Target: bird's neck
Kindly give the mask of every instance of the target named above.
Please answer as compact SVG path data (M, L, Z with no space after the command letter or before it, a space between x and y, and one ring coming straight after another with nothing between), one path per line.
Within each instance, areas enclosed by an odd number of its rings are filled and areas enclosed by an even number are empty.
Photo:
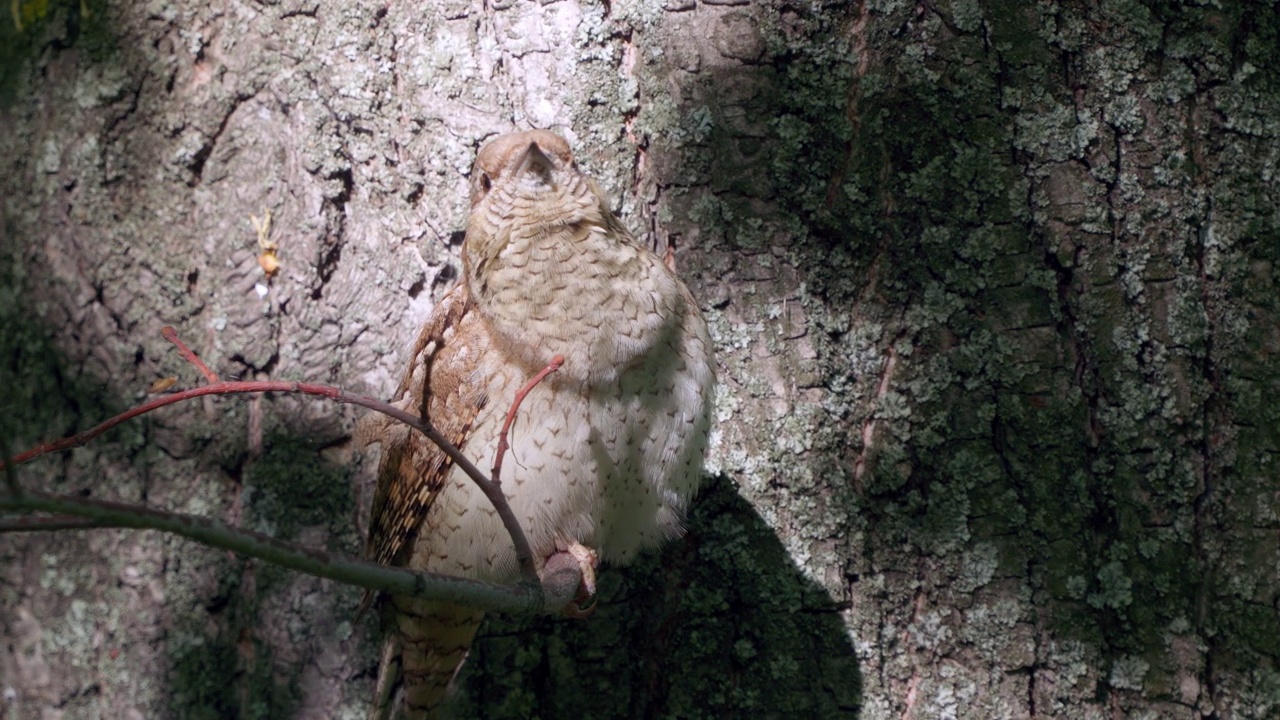
M609 381L663 338L678 306L679 285L655 255L611 235L607 227L582 223L550 232L512 232L500 250L481 265L470 267L468 280L473 300L488 321L498 347L536 372L556 355L564 355L565 363L557 377L590 385Z

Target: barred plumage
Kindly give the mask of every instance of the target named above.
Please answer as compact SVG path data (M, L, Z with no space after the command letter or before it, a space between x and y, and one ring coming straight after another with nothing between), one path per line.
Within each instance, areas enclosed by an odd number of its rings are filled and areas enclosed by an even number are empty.
M625 562L641 550L682 532L681 517L698 484L709 424L714 374L707 328L689 292L662 260L638 243L614 217L597 186L577 169L565 140L545 130L500 136L480 150L472 174L472 211L463 248L463 275L426 322L396 399L404 408L425 416L482 468L491 466L499 428L516 390L556 354L565 356L565 365L527 396L513 430L503 487L539 561L575 542L594 548L605 561ZM389 422L374 428L383 450L367 552L378 561L499 582L518 579L514 548L485 496L428 441ZM392 597L383 601L385 644L372 717L429 717L439 703L481 620L478 610Z

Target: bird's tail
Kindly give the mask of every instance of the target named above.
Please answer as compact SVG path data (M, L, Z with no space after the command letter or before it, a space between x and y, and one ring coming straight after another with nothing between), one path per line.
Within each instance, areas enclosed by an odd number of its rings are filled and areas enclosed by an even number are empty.
M474 608L407 598L388 598L383 609L383 643L374 701L369 716L369 720L423 720L436 717L454 676L463 663L484 613Z

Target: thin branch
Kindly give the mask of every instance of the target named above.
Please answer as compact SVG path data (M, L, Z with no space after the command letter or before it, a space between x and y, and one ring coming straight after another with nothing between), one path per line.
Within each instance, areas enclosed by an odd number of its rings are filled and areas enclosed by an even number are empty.
M17 477L16 470L13 463L4 462L4 471L7 487L11 496L20 499L23 495L23 491ZM8 449L7 438L0 437L0 457L7 457L8 453Z
M0 518L0 533L54 531L97 529L113 527L93 520L66 515L46 516L32 516L28 515L12 518Z
M179 338L175 329L169 325L161 329L161 335L175 346L181 356L198 369L204 376L209 383L219 383L219 376L210 368Z
M214 383L159 397L124 412L82 433L41 445L10 458L5 467L22 464L42 455L81 446L121 423L160 408L202 396L270 392L300 393L322 397L341 403L358 405L391 417L423 433L446 453L481 489L497 511L513 541L523 577L526 581L537 582L537 574L530 545L504 495L474 464L425 420L385 402L347 392L332 386L286 381L235 381Z
M563 364L566 359L561 355L554 355L548 365L527 382L517 393L509 410L501 430L497 450L492 469L491 479L494 485L500 486L501 482L500 478L504 455L510 447L508 441L508 433L517 413L519 407L529 392L553 372L557 371Z
M556 612L570 601L578 584L569 566L549 568L548 577L539 585L521 585L502 586L471 580L380 565L283 541L206 517L166 512L129 504L27 490L22 498L0 497L0 510L41 511L85 518L103 527L112 527L162 530L313 575L373 590L470 605L492 611L520 613Z
M498 483L485 477L473 463L423 419L387 403L332 387L308 383L274 381L224 382L181 340L170 326L161 333L211 384L152 399L79 434L40 445L3 462L10 497L0 497L0 509L55 512L61 516L0 519L0 532L115 527L163 530L308 573L373 590L470 604L487 610L532 613L549 608L553 613L573 600L581 573L550 564L546 566L548 577L539 579L534 565L532 551ZM202 396L267 392L301 393L323 397L341 403L358 405L388 416L423 433L472 479L495 507L513 541L525 585L509 587L377 565L299 546L246 530L234 528L217 520L156 510L140 506L38 492L24 492L17 480L15 466L46 454L81 446L123 422L172 404ZM507 451L507 432L524 397L542 380L561 366L564 357L558 356L519 391L505 421L494 469L495 480L500 476L502 455Z
M83 445L119 424L162 407L198 397L209 395L272 392L301 393L323 397L342 403L358 405L391 417L423 433L459 466L482 491L496 510L512 540L522 578L527 583L536 584L540 582L530 545L498 483L491 481L465 456L427 421L382 401L349 393L338 388L308 383L269 381L239 382L220 382L218 376L179 338L173 327L165 326L160 334L174 344L179 353L209 380L210 384L160 397L124 412L82 433L41 445L3 461L8 487L13 501L22 501L24 497L13 467L43 455ZM520 391L504 426L503 439L505 444L506 431L523 396L548 374L558 368L564 360L559 355ZM136 506L139 512L160 512Z

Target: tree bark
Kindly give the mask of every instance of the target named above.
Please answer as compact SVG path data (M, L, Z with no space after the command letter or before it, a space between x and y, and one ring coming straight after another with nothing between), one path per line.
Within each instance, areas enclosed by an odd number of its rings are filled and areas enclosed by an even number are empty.
M467 171L478 145L495 133L540 126L564 133L635 232L675 253L717 342L720 384L706 489L691 512L688 538L601 577L601 611L588 621L490 619L457 683L454 717L1267 718L1280 713L1280 375L1268 366L1279 345L1280 13L1273 4L903 2L465 0L431 3L22 1L0 31L0 439L8 452L87 427L139 400L158 377L200 382L158 333L171 324L223 378L316 380L379 396L393 389L417 326L454 277L467 208ZM99 531L0 535L0 718L360 717L373 689L375 623L353 617L360 593L155 533ZM370 477L351 444L354 412L296 397L210 399L155 414L94 445L20 469L23 484L215 516L279 536L357 553L364 528ZM250 218L269 211L281 269L268 279Z

